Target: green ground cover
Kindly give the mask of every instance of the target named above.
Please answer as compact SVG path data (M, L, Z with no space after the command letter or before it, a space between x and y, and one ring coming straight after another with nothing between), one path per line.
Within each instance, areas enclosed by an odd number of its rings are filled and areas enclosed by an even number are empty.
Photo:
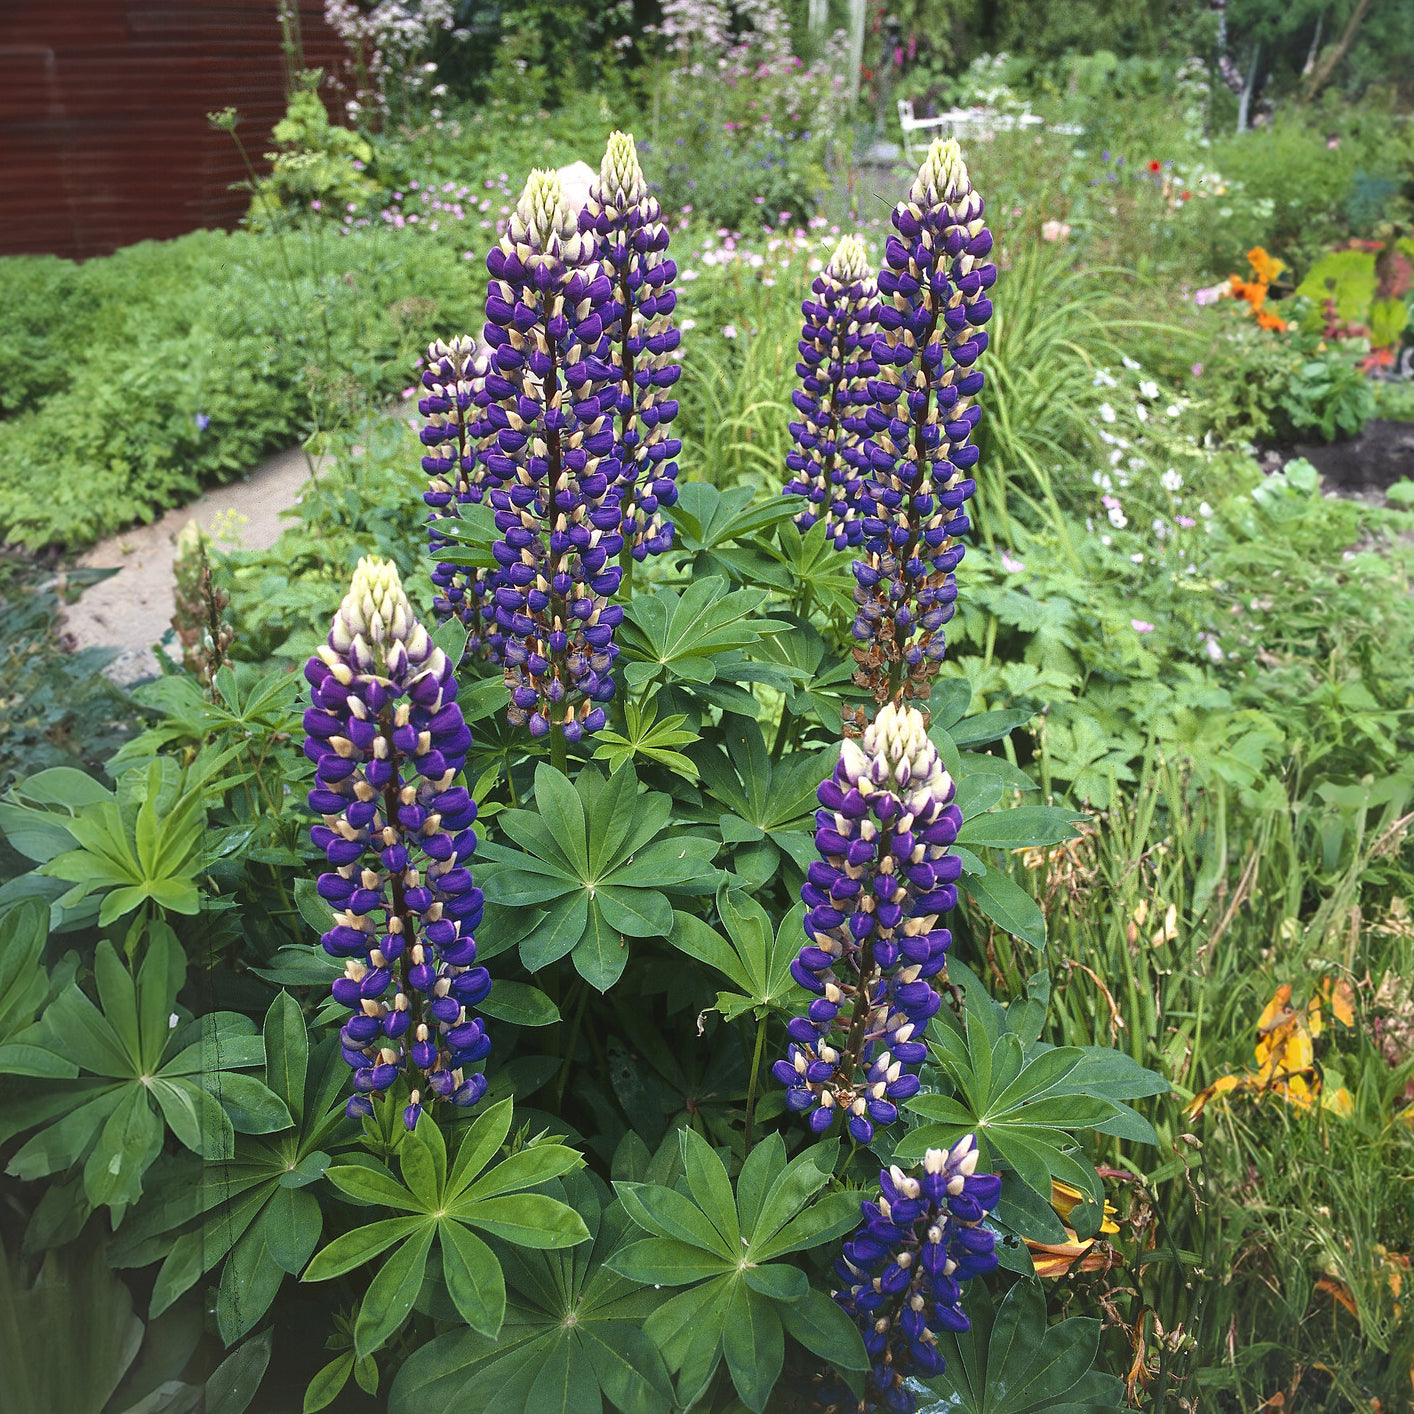
M963 783L977 869L951 922L954 993L934 1027L930 1095L984 1117L977 1058L948 1039L984 1035L1034 1062L1041 1046L1103 1048L1130 1120L1071 1111L1041 1178L1002 1141L1004 1269L966 1288L976 1338L948 1345L950 1375L917 1392L922 1409L1397 1410L1414 1405L1414 767L1414 507L1401 491L1337 499L1306 460L1262 460L1264 446L1347 435L1371 416L1410 416L1403 385L1369 380L1369 323L1393 268L1373 263L1358 315L1295 293L1338 243L1408 238L1411 130L1351 49L1352 86L1231 137L1231 95L1119 10L1132 55L1081 53L1092 6L1063 7L1080 35L1033 34L1035 53L967 65L927 49L846 114L821 48L796 24L796 63L767 46L736 87L677 63L617 66L587 42L574 71L562 16L531 4L480 73L483 101L465 107L405 88L358 148L305 117L248 230L138 247L78 267L42 258L1 261L0 538L31 550L75 550L302 436L329 461L269 552L205 550L223 607L187 560L187 669L121 694L54 639L55 568L6 561L0 764L0 1070L14 1078L0 1115L6 1206L0 1216L0 1348L26 1411L180 1409L229 1385L262 1410L480 1407L658 1410L819 1409L821 1344L846 1364L852 1346L795 1289L831 1290L830 1259L896 1138L847 1147L831 1176L798 1180L812 1246L771 1264L707 1351L663 1319L662 1274L614 1255L644 1232L609 1182L645 1184L689 1228L751 1214L766 1157L816 1154L766 1071L804 994L788 989L816 785L833 767L851 668L852 558L794 530L784 500L801 299L845 232L858 230L876 267L906 170L863 158L893 91L1030 104L1084 135L1000 134L965 154L996 237L997 278L970 542L931 713L935 739ZM605 728L560 759L505 721L499 671L468 659L460 697L475 739L463 779L480 806L481 956L496 978L490 1104L514 1097L515 1121L448 1135L573 1209L596 1241L556 1254L482 1227L511 1303L495 1347L472 1236L383 1257L357 1243L447 1169L381 1109L362 1126L342 1118L347 1073L333 1035L300 746L305 664L368 554L394 561L416 612L433 621L417 433L374 410L416 388L425 341L479 328L485 263L530 165L596 160L613 127L633 127L671 227L678 293L681 498L675 551L635 567L621 688ZM527 888L571 835L607 822L634 817L657 875L618 888L619 914ZM720 636L655 649L650 605L706 593ZM85 1357L60 1370L38 1344L56 1298ZM1008 1335L1053 1357L1013 1399L1004 1390Z

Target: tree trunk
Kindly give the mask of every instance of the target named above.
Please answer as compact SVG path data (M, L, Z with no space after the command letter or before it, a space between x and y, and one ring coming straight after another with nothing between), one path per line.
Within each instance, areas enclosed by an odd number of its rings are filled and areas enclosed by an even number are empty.
M1331 79L1337 67L1349 51L1358 30L1370 7L1370 0L1359 0L1338 40L1316 66L1304 84L1301 96L1302 102L1311 102Z
M1261 44L1259 40L1254 45L1251 64L1240 96L1236 130L1239 135L1247 129L1252 99L1256 90L1261 52Z
M1302 72L1303 79L1307 78L1312 74L1319 51L1323 28L1325 11L1322 11L1318 16L1317 23Z

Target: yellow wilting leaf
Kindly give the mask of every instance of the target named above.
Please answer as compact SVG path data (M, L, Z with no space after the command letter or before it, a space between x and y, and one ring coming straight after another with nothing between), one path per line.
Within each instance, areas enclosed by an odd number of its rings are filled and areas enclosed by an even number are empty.
M1026 1239L1036 1273L1042 1277L1061 1277L1073 1272L1104 1271L1117 1264L1121 1258L1106 1243L1098 1242L1096 1238L1080 1239L1068 1221L1073 1209L1086 1200L1081 1192L1069 1184L1053 1179L1051 1205L1060 1217L1066 1233L1066 1242L1056 1244L1045 1244ZM1101 1234L1117 1234L1120 1228L1113 1220L1117 1210L1106 1201L1100 1229Z

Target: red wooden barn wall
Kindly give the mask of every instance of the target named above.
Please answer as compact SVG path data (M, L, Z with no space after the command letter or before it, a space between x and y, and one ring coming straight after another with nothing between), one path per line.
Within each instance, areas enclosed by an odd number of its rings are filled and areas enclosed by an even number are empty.
M210 130L205 114L233 105L241 112L240 134L257 165L270 145L270 129L284 111L284 73L275 0L0 0L0 254L47 252L81 259L143 239L171 237L199 227L233 225L245 208L246 195L229 188L247 174L230 135ZM306 66L332 69L345 54L340 41L324 24L320 0L300 0Z

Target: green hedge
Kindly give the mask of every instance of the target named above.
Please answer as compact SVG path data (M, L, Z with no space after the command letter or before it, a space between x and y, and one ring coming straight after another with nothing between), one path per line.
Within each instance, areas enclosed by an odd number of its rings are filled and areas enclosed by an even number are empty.
M356 232L345 239L316 230L269 238L202 230L169 242L146 242L81 265L41 256L0 259L0 308L7 309L0 345L0 541L36 550L56 545L76 549L249 470L259 457L316 429L336 426L360 408L405 387L418 347L435 334L470 327L476 304L475 264L442 242L394 241L382 231Z

